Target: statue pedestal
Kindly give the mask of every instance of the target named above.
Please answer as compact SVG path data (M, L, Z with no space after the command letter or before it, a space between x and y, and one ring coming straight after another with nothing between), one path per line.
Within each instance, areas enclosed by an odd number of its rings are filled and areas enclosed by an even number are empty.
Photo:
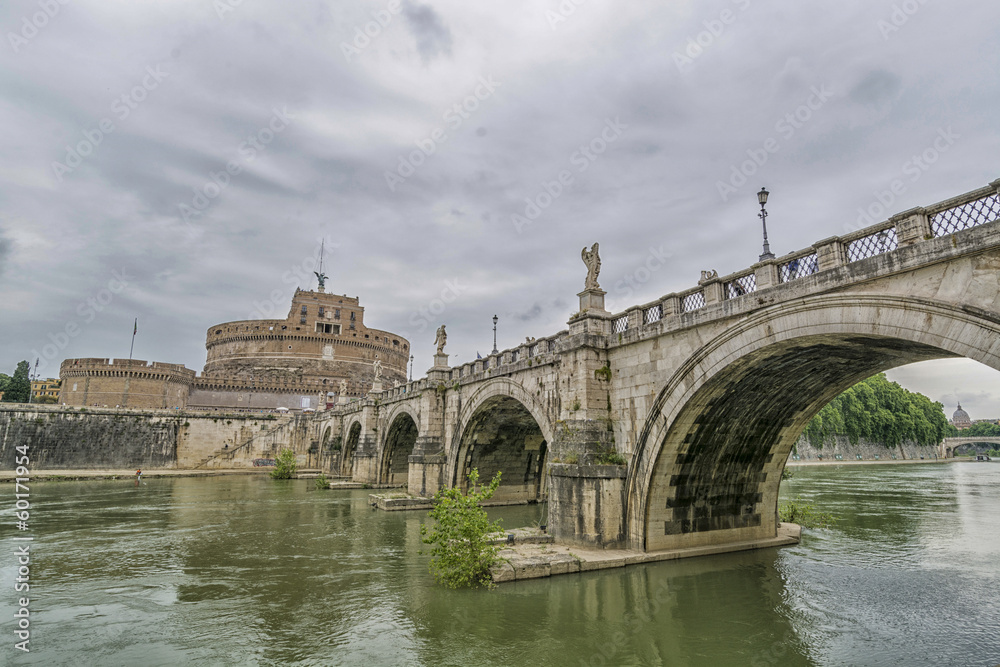
M586 289L578 294L580 306L579 310L581 314L588 311L602 313L606 313L604 302L606 291L598 289Z
M448 370L450 369L448 361L449 354L441 353L434 355L434 364L431 370Z
M337 404L340 405L345 405L349 402L349 398L345 395L342 395L338 397Z
M371 393L379 392L383 391L383 387L381 378L374 380L372 388L370 392Z

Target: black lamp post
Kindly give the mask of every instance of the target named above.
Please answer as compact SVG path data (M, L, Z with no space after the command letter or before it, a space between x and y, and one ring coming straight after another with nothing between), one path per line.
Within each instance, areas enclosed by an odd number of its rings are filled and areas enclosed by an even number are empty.
M757 216L762 219L763 233L763 251L758 260L763 261L767 259L772 259L776 256L770 251L767 235L766 226L766 221L767 213L765 207L769 193L764 187L756 194L761 207L761 211Z
M413 366L414 357L411 353L410 358L410 366L409 381L412 382Z
M494 342L493 347L492 354L498 354L496 339L497 325L498 319L497 315L493 315L493 326Z

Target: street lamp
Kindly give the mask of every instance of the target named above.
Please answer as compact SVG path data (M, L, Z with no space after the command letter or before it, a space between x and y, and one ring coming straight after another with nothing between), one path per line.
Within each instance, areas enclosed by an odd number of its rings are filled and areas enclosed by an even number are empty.
M492 319L493 323L493 334L494 340L492 354L496 355L498 352L496 338L497 326L498 318L495 314Z
M762 219L763 233L763 251L758 260L763 261L767 259L773 259L775 256L770 251L767 235L766 226L766 221L767 213L765 208L769 193L764 187L756 194L761 207L761 211L757 216Z
M413 367L414 355L410 354L410 366L409 381L412 382L413 371Z

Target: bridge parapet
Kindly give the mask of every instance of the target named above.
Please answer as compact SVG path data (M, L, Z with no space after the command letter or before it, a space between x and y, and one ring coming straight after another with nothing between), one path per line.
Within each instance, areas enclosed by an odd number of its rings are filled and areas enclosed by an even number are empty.
M891 261L878 262L862 270L853 269L827 280L802 280L836 269L956 234L1000 219L1000 178L989 185L925 207L918 207L895 215L884 221L842 236L831 237L804 248L721 277L712 272L704 272L698 286L610 315L610 332L618 336L610 341L611 345L633 341L638 334L632 332L645 329L660 331L681 328L717 317L728 317L738 312L800 297L805 289L811 292L869 280L877 275L904 270L928 261L927 253L913 252L906 256L909 262ZM928 252L945 249L928 245ZM588 318L600 318L597 314L587 313Z

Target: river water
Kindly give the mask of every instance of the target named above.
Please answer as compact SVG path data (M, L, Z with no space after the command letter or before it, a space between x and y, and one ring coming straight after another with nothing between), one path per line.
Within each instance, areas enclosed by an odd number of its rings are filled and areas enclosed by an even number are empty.
M0 614L0 664L71 665L775 665L998 665L1000 656L1000 464L952 463L948 464L797 467L783 486L782 497L797 496L838 517L835 528L807 531L795 547L723 555L506 584L491 592L445 590L435 585L420 550L419 527L425 512L378 512L367 507L367 492L315 492L310 481L273 482L263 477L147 479L137 488L132 481L40 483L32 485L31 653L14 651L14 532L5 524ZM543 508L524 506L492 510L509 528L536 522Z

